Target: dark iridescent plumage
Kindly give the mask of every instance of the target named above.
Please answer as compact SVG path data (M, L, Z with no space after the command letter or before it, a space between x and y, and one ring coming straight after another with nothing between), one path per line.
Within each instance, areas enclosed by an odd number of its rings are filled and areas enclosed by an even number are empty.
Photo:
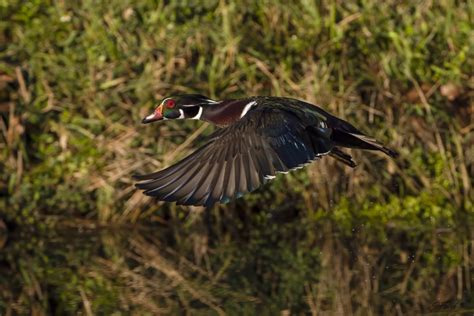
M176 201L178 204L210 206L217 202L225 202L254 190L278 173L284 173L302 166L325 155L329 155L351 167L355 166L351 156L341 151L339 147L349 147L381 151L395 158L397 154L362 133L348 123L335 117L314 105L296 99L272 97L256 97L240 100L214 101L202 96L196 97L193 104L192 97L186 96L182 100L179 96L165 99L160 107L162 113L154 112L158 119L170 117L191 118L207 121L221 127L210 138L206 144L187 157L166 169L151 174L135 177L142 182L135 185L146 194L168 202ZM176 106L162 110L167 104L176 102ZM143 122L156 120L153 116L148 116Z

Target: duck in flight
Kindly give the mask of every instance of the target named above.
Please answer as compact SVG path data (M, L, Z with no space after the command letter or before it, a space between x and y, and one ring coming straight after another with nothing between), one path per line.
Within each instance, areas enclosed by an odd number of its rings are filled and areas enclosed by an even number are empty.
M205 121L218 127L217 131L212 134L204 145L185 158L165 169L150 174L134 176L139 181L135 187L144 190L144 194L156 197L160 200L186 205L198 205L211 206L217 202L224 203L254 190L279 173L284 173L301 167L324 156L329 156L351 167L357 166L351 156L341 150L341 147L380 151L393 158L398 156L397 152L384 146L372 138L364 134L348 122L338 118L312 104L292 98L261 96L238 99L216 101L204 96L195 94L167 96L159 105L154 112L143 119L142 123L149 123L162 120L181 119L191 119Z

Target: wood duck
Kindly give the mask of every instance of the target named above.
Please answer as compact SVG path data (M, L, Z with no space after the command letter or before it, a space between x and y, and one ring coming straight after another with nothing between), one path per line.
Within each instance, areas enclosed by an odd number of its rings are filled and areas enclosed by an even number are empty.
M202 95L192 94L170 96L164 99L152 114L145 117L142 122L146 124L155 121L177 119L190 119L206 121L220 128L209 137L205 144L188 156L168 168L151 174L134 176L140 182L136 184L137 188L144 190L144 194L156 197L160 200L186 205L199 205L210 206L217 202L224 203L254 190L279 173L286 173L327 155L351 167L357 166L350 155L339 149L343 147L380 151L394 158L398 156L397 152L384 146L372 138L365 135L349 123L332 115L315 105L292 98L259 96L239 99L216 101Z

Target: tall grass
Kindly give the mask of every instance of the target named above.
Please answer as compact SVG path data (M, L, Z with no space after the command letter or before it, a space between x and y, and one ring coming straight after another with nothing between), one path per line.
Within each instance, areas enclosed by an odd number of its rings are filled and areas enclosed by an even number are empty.
M148 209L150 200L134 190L130 176L135 171L154 170L169 164L186 153L190 148L177 147L198 127L195 123L172 122L148 127L140 126L140 119L164 96L177 92L199 92L217 98L272 94L297 97L319 104L401 151L402 159L393 162L368 154L355 154L362 165L355 171L337 167L326 161L316 164L291 179L310 175L307 184L294 179L301 191L319 192L310 199L318 206L322 196L329 200L338 201L337 191L352 199L357 196L365 198L375 188L385 197L397 191L403 195L438 192L459 208L472 193L472 140L469 135L472 128L472 57L471 3L427 2L416 5L368 2L359 4L331 2L316 4L304 1L295 4L250 2L245 6L230 3L210 1L199 5L185 2L132 4L125 1L110 3L57 3L39 2L12 2L3 7L1 28L5 45L2 51L3 117L2 129L5 142L2 146L3 190L9 199L2 202L9 209L8 216L17 219L34 219L43 214L70 217L75 214L108 222L137 220L139 209ZM335 181L331 175L331 186L323 184L332 173L344 175ZM279 195L275 185L267 189L273 195ZM250 199L258 202L258 194ZM335 192L323 192L332 187Z

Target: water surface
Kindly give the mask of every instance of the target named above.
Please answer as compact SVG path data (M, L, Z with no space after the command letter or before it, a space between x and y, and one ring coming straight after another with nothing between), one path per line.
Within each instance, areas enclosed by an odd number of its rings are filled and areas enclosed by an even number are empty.
M40 314L111 314L115 312L142 314L174 314L178 312L188 312L192 314L253 314L258 311L267 314L360 314L465 313L469 315L474 312L473 285L474 242L470 230L462 227L429 229L422 231L398 227L387 227L384 235L363 226L353 228L348 236L336 224L325 220L311 223L294 216L278 217L267 216L256 219L236 219L199 216L160 226L146 227L141 226L71 227L41 232L15 229L2 239L0 257L0 307L3 314L36 312Z

